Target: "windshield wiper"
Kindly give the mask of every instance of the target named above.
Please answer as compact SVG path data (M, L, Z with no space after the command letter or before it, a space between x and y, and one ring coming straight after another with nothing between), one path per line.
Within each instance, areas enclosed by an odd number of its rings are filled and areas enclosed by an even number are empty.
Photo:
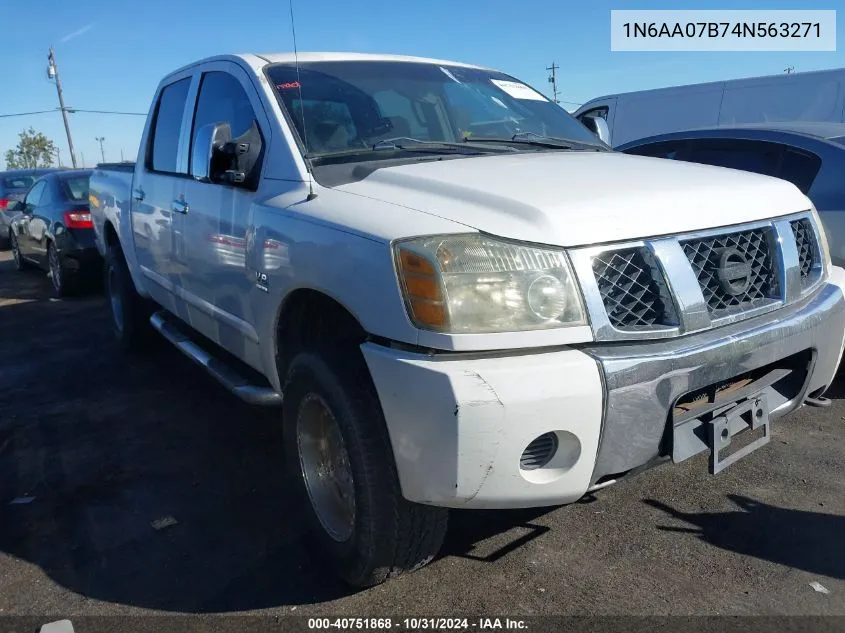
M358 159L374 152L387 152L391 151L434 154L449 154L472 155L487 153L513 152L518 150L507 145L491 143L487 146L476 146L470 147L460 142L450 142L430 141L408 137L396 137L377 141L372 145L365 145L361 147L316 154L306 154L305 158L314 164L342 161L348 159Z
M533 132L519 132L508 138L480 137L465 137L463 142L470 143L517 143L556 149L567 149L608 151L608 148L603 145L541 135Z
M372 146L372 151L387 150L422 151L443 150L460 150L465 151L468 149L465 144L460 142L430 141L408 137L395 137L380 140ZM490 152L505 151L515 151L514 148L506 146L500 146L498 147L479 147L473 148L473 150Z

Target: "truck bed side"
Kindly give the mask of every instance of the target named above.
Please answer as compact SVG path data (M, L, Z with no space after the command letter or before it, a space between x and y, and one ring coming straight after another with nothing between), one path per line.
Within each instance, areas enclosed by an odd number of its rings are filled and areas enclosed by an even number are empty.
M99 164L91 175L89 185L90 208L96 236L97 250L105 257L110 246L116 242L120 245L139 294L144 294L142 281L138 276L135 264L131 220L132 185L134 177L135 163L128 163Z

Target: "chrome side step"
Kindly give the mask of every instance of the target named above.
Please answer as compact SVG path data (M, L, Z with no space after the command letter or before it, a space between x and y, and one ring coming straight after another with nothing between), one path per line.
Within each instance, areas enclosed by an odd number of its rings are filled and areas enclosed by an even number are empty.
M233 394L249 404L264 406L280 406L282 402L282 395L271 388L252 384L247 379L240 375L227 364L211 355L190 339L181 331L168 322L166 315L161 311L153 314L150 319L151 325L179 350L205 369L212 376Z

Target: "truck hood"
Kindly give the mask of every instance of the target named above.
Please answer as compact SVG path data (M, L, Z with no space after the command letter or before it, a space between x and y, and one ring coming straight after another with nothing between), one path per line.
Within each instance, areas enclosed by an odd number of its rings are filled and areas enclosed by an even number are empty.
M456 222L486 233L519 240L563 246L574 246L688 232L780 216L809 209L811 203L791 182L731 169L609 152L563 152L557 151L486 156L419 163L377 169L359 181L338 185L334 189L405 207Z

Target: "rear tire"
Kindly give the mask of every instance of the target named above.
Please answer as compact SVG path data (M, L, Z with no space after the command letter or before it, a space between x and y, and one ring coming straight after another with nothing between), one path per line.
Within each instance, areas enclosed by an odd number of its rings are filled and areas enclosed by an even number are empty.
M152 312L150 305L137 293L122 252L118 246L111 246L107 252L104 269L104 285L112 313L112 329L119 346L127 352L135 352L141 350L150 339L151 328L149 318Z
M77 289L77 279L69 273L63 264L59 253L53 242L48 243L48 261L49 273L54 293L57 297L62 298L70 296L76 293Z
M401 573L414 570L430 562L439 551L446 533L448 514L446 509L412 503L403 498L385 422L368 370L358 349L334 348L315 351L303 351L292 360L283 392L284 434L288 467L303 510L310 523L309 538L313 541L318 555L322 555L344 581L355 587L372 586ZM332 441L314 441L314 433L304 432L309 428L331 428L333 423L338 433L325 433L343 446L342 458L331 463L341 464L337 469L332 465L313 468L314 456L331 452ZM348 522L328 520L333 515L313 499L323 497L332 505L331 489L340 494L333 499L346 498L342 491L354 490L354 502L340 504L352 509ZM325 409L325 421L315 425L307 420L310 411ZM337 482L333 488L320 483L326 479ZM350 472L344 476L337 476L343 466Z

